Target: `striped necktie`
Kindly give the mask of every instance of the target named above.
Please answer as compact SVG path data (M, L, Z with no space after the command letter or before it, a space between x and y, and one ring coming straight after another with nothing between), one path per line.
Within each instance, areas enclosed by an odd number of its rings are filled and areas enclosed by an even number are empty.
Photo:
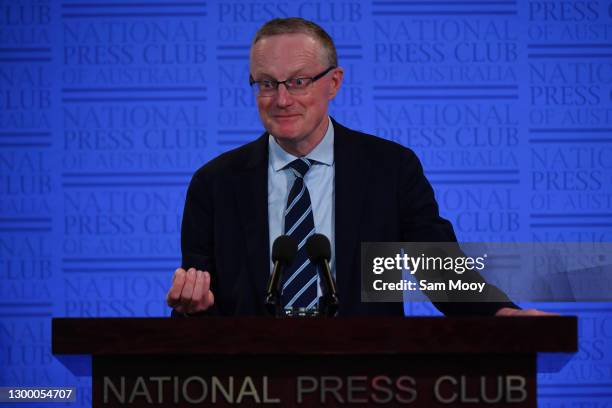
M284 272L283 281L282 302L285 308L301 308L310 309L316 306L318 300L317 296L318 291L316 267L309 260L305 246L308 237L315 233L315 228L311 201L309 192L304 181L304 177L314 162L304 157L293 161L286 166L295 174L295 180L289 194L285 211L285 234L291 236L298 244L298 251L293 262Z

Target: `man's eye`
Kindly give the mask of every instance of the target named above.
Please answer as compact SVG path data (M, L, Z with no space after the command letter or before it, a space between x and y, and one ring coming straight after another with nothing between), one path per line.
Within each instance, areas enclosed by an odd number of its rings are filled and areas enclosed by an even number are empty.
M260 83L260 87L263 89L271 89L275 88L274 83L273 81L261 81Z
M306 81L307 82L305 78L296 78L293 80L294 86L298 87L302 87L306 85Z

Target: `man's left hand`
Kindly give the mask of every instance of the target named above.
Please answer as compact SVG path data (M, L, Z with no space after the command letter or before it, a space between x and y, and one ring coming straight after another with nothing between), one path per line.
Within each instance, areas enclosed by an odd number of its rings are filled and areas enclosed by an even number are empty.
M559 314L542 311L535 309L518 309L505 307L500 309L496 312L495 316L520 316L518 317L525 316L559 316Z

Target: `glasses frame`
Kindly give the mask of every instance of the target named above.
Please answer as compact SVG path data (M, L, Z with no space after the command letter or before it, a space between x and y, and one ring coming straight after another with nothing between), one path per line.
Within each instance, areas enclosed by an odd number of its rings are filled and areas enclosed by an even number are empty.
M318 74L312 77L300 77L290 78L283 81L278 81L273 79L267 80L255 81L252 76L249 76L249 84L254 91L257 96L262 96L254 85L259 85L265 82L269 82L274 85L274 94L266 95L262 95L266 97L272 96L278 93L279 85L284 84L288 92L292 94L292 90L301 89L292 87L288 85L291 82L299 80L309 80L310 82L302 89L306 89L315 82L323 77L333 70L337 68L336 66L330 66L325 70Z

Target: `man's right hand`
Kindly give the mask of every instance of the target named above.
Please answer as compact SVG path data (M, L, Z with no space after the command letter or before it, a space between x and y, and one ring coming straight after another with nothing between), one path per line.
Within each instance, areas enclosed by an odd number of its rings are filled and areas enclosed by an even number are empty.
M210 288L210 282L211 278L209 272L198 270L191 268L186 272L183 268L179 268L174 272L172 286L168 292L167 297L167 305L180 313L195 313L204 311L211 307L214 303L214 296Z

